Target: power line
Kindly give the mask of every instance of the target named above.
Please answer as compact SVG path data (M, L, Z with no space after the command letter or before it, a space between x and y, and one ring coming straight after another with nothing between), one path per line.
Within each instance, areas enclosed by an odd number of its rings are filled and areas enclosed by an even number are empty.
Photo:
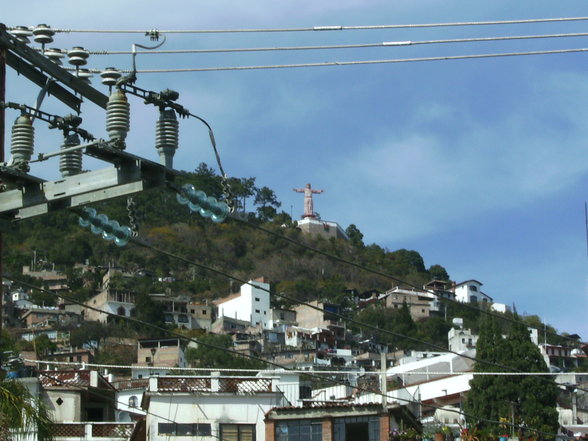
M486 376L557 376L563 374L554 372L494 372L456 371L448 372L427 370L425 371L417 371L397 372L396 375L439 375L454 376L463 375ZM105 364L80 362L48 361L42 360L23 359L23 361L42 365L67 366L77 366L108 369L117 369L144 370L146 366L136 366ZM213 371L239 373L259 373L260 369L213 368L176 367L162 366L154 365L148 367L153 370L162 369L173 371L181 371L208 372ZM327 375L349 374L360 373L359 372L336 370L337 371L321 370L316 372ZM288 373L307 374L309 370L303 370L289 369ZM574 372L569 375L588 375L588 372ZM369 374L375 372L365 372Z
M265 65L237 66L210 67L200 68L178 68L156 69L138 69L135 73L174 73L197 72L228 71L258 70L267 69L306 68L315 67L322 67L364 65L389 64L415 62L443 61L494 58L505 57L562 54L587 52L588 48L576 48L574 49L546 50L537 51L515 52L448 56L391 59L348 61L339 61L308 63ZM93 73L99 73L103 71L94 69L88 70ZM127 69L120 72L130 73L132 71ZM67 70L76 70L69 67Z
M249 285L273 295L289 301L295 302L319 311L324 312L324 309L306 302L302 302L286 295L255 285L250 282L228 274L222 271L196 262L186 258L155 247L144 242L136 238L132 238L131 242L140 246L183 262L217 274L230 279ZM461 353L447 349L433 343L380 328L376 326L361 322L343 315L329 311L329 314L342 320L356 325L361 327L370 329L380 333L402 338L424 344L435 349L454 354L460 357L469 359L476 362L512 371L517 372L518 370L509 366L484 360ZM544 381L550 381L545 379Z
M136 51L125 51L93 50L87 51L93 55L121 55L144 54L197 54L220 53L257 52L282 51L298 51L309 50L342 49L412 46L421 45L483 42L540 39L576 37L583 37L588 36L588 33L560 33L558 34L526 35L512 36L477 37L469 38L426 40L387 41L376 43L329 45L296 46L276 47L238 48L210 49L188 49L166 50Z
M128 404L116 399L117 398L100 392L99 389L92 387L85 388L80 385L73 384L69 382L66 382L55 376L50 374L57 374L57 372L47 371L41 371L40 375L60 384L60 385L78 389L79 390L109 401L116 405L123 405L124 407L132 409ZM149 415L170 423L174 424L178 423L174 420L169 418L141 408L141 412L145 413L145 415ZM222 441L219 435L207 435ZM129 413L138 414L132 410L128 410ZM42 361L36 360L34 362L43 363ZM135 421L135 427L140 421ZM53 422L53 424L63 424L59 423ZM77 423L81 425L86 423ZM122 408L117 410L123 410ZM67 425L69 422L65 422Z
M184 335L132 317L122 316L90 306L64 295L55 293L47 289L41 288L29 283L12 278L12 280L24 286L44 292L56 297L62 298L85 308L97 311L104 314L128 321L139 323L143 325L177 337L183 339L244 357L260 361L273 366L290 371L290 369L277 363L266 360L247 354L239 353L236 351L221 347L199 340L188 337ZM135 238L131 238L131 242L160 253L208 270L227 277L229 276L218 270L197 263L149 245ZM329 377L322 377L314 373L308 372L304 374L310 377L317 377L324 381L328 381L337 384L348 384ZM361 392L372 393L389 398L389 396L382 393L357 386L350 386ZM421 401L411 400L398 397L393 397L394 400L423 405ZM444 409L467 417L475 418L459 409ZM544 433L539 430L519 425L511 425L516 428L524 428L539 433ZM481 418L474 417L480 420L490 423L497 424L502 422ZM435 406L431 404L427 404L427 406L435 409L441 409L441 406ZM314 309L323 310L312 305L306 304ZM285 295L274 293L272 294L287 298ZM485 363L502 367L495 363L485 362ZM271 291L257 286L256 287L271 293ZM237 277L232 277L233 280L240 281ZM465 355L453 352L457 355L463 357ZM375 330L384 331L374 326ZM251 285L250 282L244 281L244 283ZM342 318L349 321L346 317L340 316ZM387 331L391 334L400 335ZM508 369L512 368L504 365ZM343 375L348 372L342 372Z
M340 257L310 246L284 235L260 226L236 216L231 216L231 220L242 224L252 228L310 251L324 256L330 259L356 268L360 270L381 276L417 290L435 295L439 300L459 305L463 307L483 313L495 318L513 323L520 323L519 321L510 318L504 315L495 314L490 311L483 308L475 307L469 304L448 298L439 296L437 292L433 290L428 290L394 276L372 268L367 267L347 259ZM558 337L577 342L577 340L570 337L560 335L549 330L550 334ZM588 239L588 222L587 224L587 241ZM531 328L539 331L537 328Z
M374 25L360 25L354 26L332 25L290 28L275 28L213 29L175 30L164 30L152 29L134 30L80 29L72 29L62 28L53 29L53 31L61 33L138 33L146 35L171 34L192 34L215 33L265 33L294 32L334 31L353 30L373 30L392 29L415 28L453 27L460 26L477 26L498 25L566 22L583 21L588 20L588 17L565 17L561 18L551 18L529 19L482 21L452 22L438 23L412 24ZM12 27L10 30L16 29Z
M291 369L276 363L247 354L239 353L233 350L221 347L199 340L189 337L171 330L162 328L156 325L131 317L123 316L96 308L85 304L70 297L59 294L24 281L11 278L14 282L31 289L35 289L55 297L61 298L88 309L96 311L112 317L141 324L148 327L174 336L189 341L209 347L241 356L247 358L262 361L277 368L291 371ZM352 386L331 377L322 377L315 371L312 372L306 371L304 375L318 378L323 381L327 381L339 385L347 385L361 392L370 393L395 399L399 401L416 404L423 404L420 402L398 397L390 397L380 392L375 391L357 386ZM468 415L459 410L448 410L466 416ZM437 406L427 405L432 408L441 409ZM491 423L499 423L496 421L484 420ZM343 371L339 374L348 374L348 372ZM139 242L136 238L133 242Z

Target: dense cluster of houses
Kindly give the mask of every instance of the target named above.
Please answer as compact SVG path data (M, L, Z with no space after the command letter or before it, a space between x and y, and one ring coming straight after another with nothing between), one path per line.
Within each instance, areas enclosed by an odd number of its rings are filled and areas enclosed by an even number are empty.
M83 321L109 322L114 316L133 317L137 311L133 292L117 290L110 281L116 272L111 269L105 272L101 291L86 301L84 306L61 302L58 307L47 308L32 304L26 290L4 281L4 321L19 338L31 341L44 334L60 349L42 357L32 353L13 354L13 358L3 360L4 370L27 385L49 408L56 422L56 440L93 439L106 441L139 440L272 440L280 441L319 440L342 441L358 439L370 441L387 440L392 430L442 426L452 427L457 435L463 422L460 409L472 375L477 337L456 318L447 336L449 352L387 352L377 345L353 335L340 315L341 305L317 300L285 309L273 308L270 302L269 281L261 277L241 286L238 292L209 303L167 293L152 294L152 299L161 305L166 323L182 328L232 336L236 352L268 360L275 368L258 372L192 369L185 357L186 344L175 337L118 342L137 352L136 362L129 366L101 366L93 364L93 347L70 348L67 333L59 330ZM475 279L457 284L433 281L418 291L395 287L386 292L350 293L359 309L377 301L394 310L406 303L414 320L444 314L439 296L467 303L484 302L497 311L506 311L508 307L493 302ZM585 349L541 344L535 331L531 336L540 348L547 363L559 372L558 383L573 385L588 385L588 376L571 371L586 354ZM588 398L578 388L562 390L562 394L574 394L561 402L560 423L571 430L588 421ZM34 275L51 284L55 291L67 290L67 280L53 270Z

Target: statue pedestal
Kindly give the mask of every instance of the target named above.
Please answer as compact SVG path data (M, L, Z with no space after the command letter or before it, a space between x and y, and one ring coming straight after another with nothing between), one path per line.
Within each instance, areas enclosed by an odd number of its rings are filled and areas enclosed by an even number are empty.
M314 234L322 236L326 238L332 238L348 240L347 236L343 229L339 225L338 223L331 221L319 220L313 216L303 216L303 218L297 221L297 225L305 234Z

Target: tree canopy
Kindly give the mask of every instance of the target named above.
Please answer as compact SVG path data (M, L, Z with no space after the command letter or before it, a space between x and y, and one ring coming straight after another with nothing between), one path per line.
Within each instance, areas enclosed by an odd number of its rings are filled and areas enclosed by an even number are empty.
M470 387L465 404L465 409L471 423L496 434L504 432L509 435L512 429L520 436L530 436L551 439L558 431L558 418L556 408L557 388L552 376L521 376L475 375L470 382ZM548 368L543 359L537 346L532 343L526 326L518 320L513 323L506 337L502 336L495 317L490 317L483 322L477 344L475 372L548 372ZM509 425L514 414L514 427Z

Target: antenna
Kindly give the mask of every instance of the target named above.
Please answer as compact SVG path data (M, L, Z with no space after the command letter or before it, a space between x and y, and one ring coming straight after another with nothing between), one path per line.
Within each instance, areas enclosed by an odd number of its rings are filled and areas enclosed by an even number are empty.
M588 255L588 202L585 202L585 214L586 232L587 251L587 257Z

